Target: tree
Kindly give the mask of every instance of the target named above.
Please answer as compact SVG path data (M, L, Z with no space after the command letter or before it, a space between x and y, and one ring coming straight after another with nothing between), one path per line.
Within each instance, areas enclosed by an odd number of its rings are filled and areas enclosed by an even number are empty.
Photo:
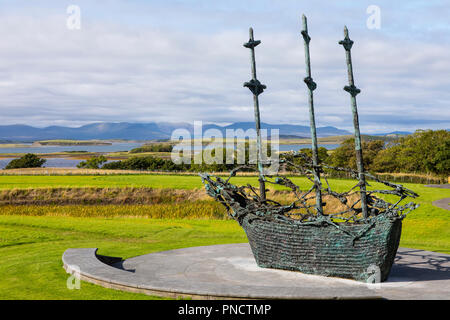
M333 152L330 156L328 161L332 166L337 167L349 167L353 169L357 169L356 162L356 157L355 150L354 137L346 140L337 148ZM371 141L363 141L362 145L363 155L363 162L365 170L373 170L373 164L374 160L378 154L384 147L384 141L380 140L373 140Z
M8 163L8 164L5 168L5 169L26 168L33 168L42 167L42 166L46 161L46 159L42 159L37 156L34 154L29 153L17 159L14 159Z
M99 169L101 165L107 161L106 157L105 157L102 155L97 157L96 156L92 157L89 159L85 161L83 161L78 164L77 165L78 168L93 169Z
M166 171L186 171L189 169L189 165L183 164L176 164L170 160L163 159L150 156L143 157L132 157L126 160L110 162L103 165L101 169L107 169L130 170L142 170L155 171L159 170Z
M317 149L318 157L318 164L325 163L327 162L329 156L328 154L328 150L324 147L320 147ZM299 152L309 156L307 157L312 159L312 149L310 148L303 148L299 150Z

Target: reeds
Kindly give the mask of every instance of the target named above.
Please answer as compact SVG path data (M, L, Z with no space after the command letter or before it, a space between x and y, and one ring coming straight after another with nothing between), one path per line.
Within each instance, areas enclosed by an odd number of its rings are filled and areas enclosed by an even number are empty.
M53 216L82 217L86 218L93 217L116 218L144 218L167 219L213 219L224 220L228 218L223 207L215 201L201 201L189 202L185 201L180 203L144 205L48 205L2 205L0 208L2 215L42 216Z
M136 217L182 219L227 219L226 210L221 204L209 198L203 189L186 190L176 189L130 188L38 188L36 189L10 189L0 190L0 212L4 215L51 216L92 217ZM269 190L267 194L269 198L283 204L288 204L294 200L292 193L285 190ZM323 212L334 212L345 208L338 200L332 197L324 197L325 206ZM311 198L308 203L313 204L315 200Z
M91 205L122 205L127 204L131 205L136 204L142 205L163 204L173 204L183 202L193 202L201 200L209 200L204 190L194 189L194 190L147 188L145 187L131 187L113 188L109 187L105 188L93 187L75 187L73 188L48 188L8 189L0 190L0 205L72 205L76 204Z

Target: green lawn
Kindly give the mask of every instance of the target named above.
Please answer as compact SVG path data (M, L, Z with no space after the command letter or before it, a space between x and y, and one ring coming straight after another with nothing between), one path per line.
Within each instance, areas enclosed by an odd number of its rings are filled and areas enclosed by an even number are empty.
M0 176L0 189L23 188L63 187L147 187L160 188L189 189L202 188L201 178L197 175L153 174L133 175L33 175L8 175ZM330 183L337 191L348 189L357 183L353 180L339 179L330 179ZM241 176L232 178L233 183L240 184L251 183L257 186L257 177L249 177ZM305 189L311 185L307 178L303 177L293 177L292 181ZM405 183L404 185L409 188L423 190L425 186L418 184L411 184ZM450 195L450 190L438 189L434 189ZM277 189L281 187L276 186Z
M99 247L100 254L126 258L157 251L194 246L246 242L245 234L235 221L215 220L165 220L137 218L82 218L62 216L22 216L18 207L18 215L0 215L0 299L141 299L155 298L139 294L126 293L100 287L83 282L80 290L70 290L66 288L67 275L62 268L61 256L67 248ZM418 184L404 184L421 195L416 201L421 207L414 211L405 219L400 246L428 250L450 254L450 211L431 206L432 201L450 196L450 190L446 189L429 188ZM0 176L0 188L23 188L73 186L91 186L104 187L121 186L143 186L161 188L189 189L202 187L200 178L195 176L156 175L128 176ZM332 179L331 183L337 191L346 189L353 185L354 181ZM238 185L249 181L256 184L256 178L239 177L234 180ZM294 182L305 188L309 185L305 178L293 178Z
M29 176L21 175L19 176L0 176L0 189L15 188L29 188L52 187L142 187L165 188L188 189L201 188L202 184L199 176L174 175L116 175L94 176L75 176L70 175L58 176Z
M118 291L83 282L80 290L68 290L66 284L68 276L62 267L61 255L68 248L78 248L99 247L99 254L127 258L152 252L195 246L246 242L246 237L240 227L233 221L127 219L51 217L0 216L0 299L155 299L156 297Z

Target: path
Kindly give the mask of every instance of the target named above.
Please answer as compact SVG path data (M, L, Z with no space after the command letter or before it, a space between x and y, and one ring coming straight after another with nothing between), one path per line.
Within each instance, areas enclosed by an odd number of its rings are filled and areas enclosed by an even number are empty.
M450 210L450 198L443 198L445 199L440 199L432 202L432 205L446 210ZM450 189L450 184L433 184L429 185L426 185L426 187L449 189Z

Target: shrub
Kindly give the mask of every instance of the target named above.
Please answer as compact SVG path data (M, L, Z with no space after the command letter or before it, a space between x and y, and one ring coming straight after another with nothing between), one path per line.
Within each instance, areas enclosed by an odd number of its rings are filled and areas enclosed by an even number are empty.
M83 161L78 164L77 165L78 168L91 169L99 169L101 165L107 161L106 156L105 158L102 154L101 156L95 157L93 157L85 161Z
M346 139L338 148L336 148L330 156L327 161L330 164L335 167L348 167L356 169L356 160L354 138ZM385 142L381 140L375 140L371 141L362 141L363 158L363 162L365 170L372 170L374 161L379 152L383 150Z
M17 159L14 159L8 163L8 165L4 168L6 169L27 168L33 168L42 167L42 166L46 161L47 160L43 159L40 158L34 154L29 153Z
M172 152L173 148L173 145L167 144L150 144L148 145L144 145L140 147L130 150L129 153L135 153L154 152Z
M178 165L169 160L158 158L151 156L146 156L144 157L134 157L124 160L107 163L102 166L102 169L111 169L134 170L162 171L186 171L189 169L189 165L182 164Z

